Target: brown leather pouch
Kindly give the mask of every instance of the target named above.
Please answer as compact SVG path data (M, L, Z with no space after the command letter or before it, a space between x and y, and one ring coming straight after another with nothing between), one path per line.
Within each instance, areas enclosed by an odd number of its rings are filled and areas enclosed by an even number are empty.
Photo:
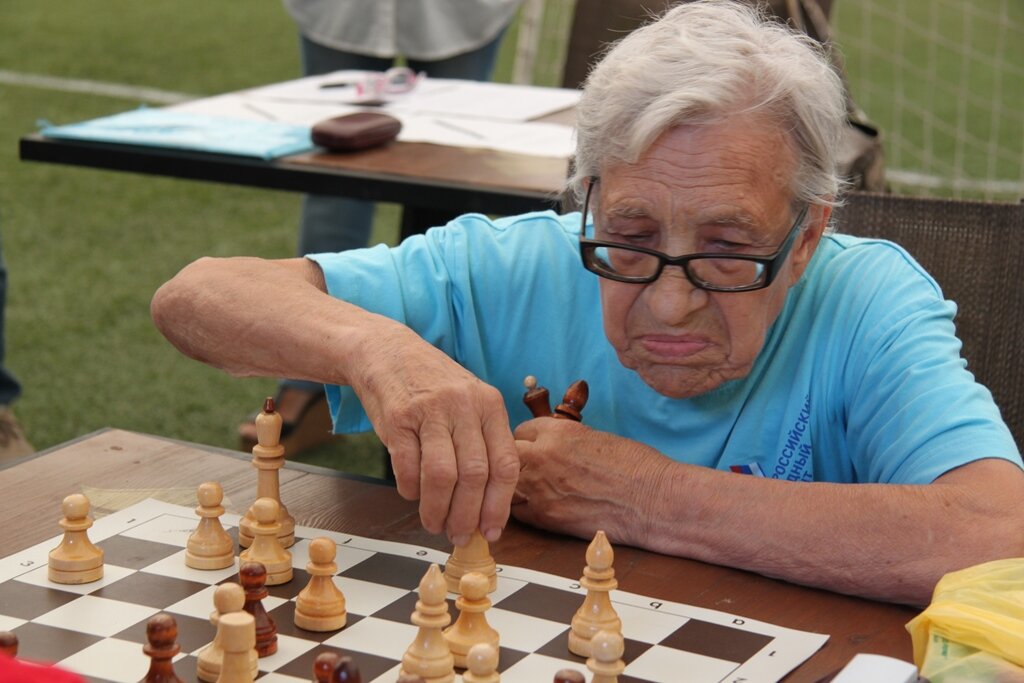
M314 144L336 151L353 151L381 145L394 139L402 128L400 120L386 114L373 112L360 112L336 117L317 122L312 128L312 140Z

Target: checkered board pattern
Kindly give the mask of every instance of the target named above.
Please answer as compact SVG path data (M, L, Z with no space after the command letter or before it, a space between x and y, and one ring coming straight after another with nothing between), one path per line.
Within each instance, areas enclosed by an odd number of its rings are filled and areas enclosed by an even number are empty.
M237 579L236 569L201 571L184 566L185 545L198 520L192 510L151 499L97 520L88 534L105 551L105 573L101 581L77 586L54 584L47 579L47 552L59 543L61 536L0 560L0 630L11 630L19 637L19 658L56 663L96 683L140 681L150 662L142 652L146 620L161 610L173 614L178 624L180 652L174 666L182 680L194 681L198 653L215 635L209 617L215 585ZM367 682L392 683L397 679L401 657L418 630L408 620L416 604L418 583L432 561L442 565L449 555L435 550L298 526L292 551L295 576L290 583L273 587L263 604L278 626L278 653L259 660L260 682L292 683L312 680L312 663L319 652L333 650L353 657ZM676 683L685 674L687 682L777 681L819 649L828 638L722 613L614 590L611 597L624 626L626 671L621 683ZM499 564L498 583L487 618L501 636L499 669L503 683L541 683L552 680L555 671L569 666L586 673L585 661L567 652L568 625L587 592L570 579ZM309 540L318 536L330 537L339 545L335 581L346 597L349 623L340 631L314 634L294 627L295 598L306 584ZM221 521L232 535L237 535L238 515L225 514ZM449 595L449 611L455 619L454 596Z

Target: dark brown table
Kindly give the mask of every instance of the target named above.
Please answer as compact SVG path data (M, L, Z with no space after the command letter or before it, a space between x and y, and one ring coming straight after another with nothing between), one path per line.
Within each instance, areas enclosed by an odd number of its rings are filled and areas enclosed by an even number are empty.
M21 160L53 163L315 194L334 195L403 205L402 237L439 225L455 216L470 212L510 215L558 207L568 168L568 160L481 149L419 143L396 142L377 148L347 153L307 152L267 161L237 156L154 147L44 138L40 133L22 137L19 146ZM541 121L573 124L575 113L571 108L536 119Z
M230 512L241 514L256 494L256 476L246 454L109 428L45 451L0 470L4 532L0 537L0 556L6 556L57 535L60 503L67 494L85 491L103 491L92 511L98 517L149 496L184 505L194 505L194 489L200 481L219 480L231 505ZM737 614L787 627L830 634L830 639L820 651L785 679L792 682L815 682L842 668L856 653L876 653L911 660L911 643L903 625L916 614L916 610L789 584L747 572L652 553L628 547L615 548L615 568L620 590ZM430 535L421 528L415 504L401 499L390 484L290 462L280 473L281 494L298 524L446 550L451 549L443 537ZM498 562L577 579L587 542L530 528L513 522L491 552Z

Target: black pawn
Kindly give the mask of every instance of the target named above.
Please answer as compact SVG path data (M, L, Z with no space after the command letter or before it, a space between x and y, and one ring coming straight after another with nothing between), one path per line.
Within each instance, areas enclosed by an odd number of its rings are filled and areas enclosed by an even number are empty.
M147 643L143 649L145 654L151 658L150 669L141 683L184 683L174 672L172 664L172 658L180 652L180 648L177 643L177 626L175 620L168 613L158 613L148 620L146 628Z
M358 668L351 657L347 656L341 656L335 664L332 677L329 683L362 683L362 678Z
M256 648L259 657L269 656L277 652L277 626L267 612L262 603L263 598L267 597L268 591L265 586L267 574L264 565L258 562L245 562L240 566L239 581L245 592L246 600L243 609L255 618Z

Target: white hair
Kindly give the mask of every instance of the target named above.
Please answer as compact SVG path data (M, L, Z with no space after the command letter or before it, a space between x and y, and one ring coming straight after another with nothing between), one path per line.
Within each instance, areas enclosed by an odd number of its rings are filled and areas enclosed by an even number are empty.
M741 114L763 115L786 129L798 160L791 186L795 200L815 204L833 204L843 182L837 174L837 153L846 118L846 104L842 81L821 46L808 36L796 32L758 10L731 0L699 0L676 6L655 21L636 30L614 45L587 77L578 107L577 140L574 172L568 188L580 201L585 178L600 175L602 168L613 162L635 163L662 133L675 126L715 124Z

